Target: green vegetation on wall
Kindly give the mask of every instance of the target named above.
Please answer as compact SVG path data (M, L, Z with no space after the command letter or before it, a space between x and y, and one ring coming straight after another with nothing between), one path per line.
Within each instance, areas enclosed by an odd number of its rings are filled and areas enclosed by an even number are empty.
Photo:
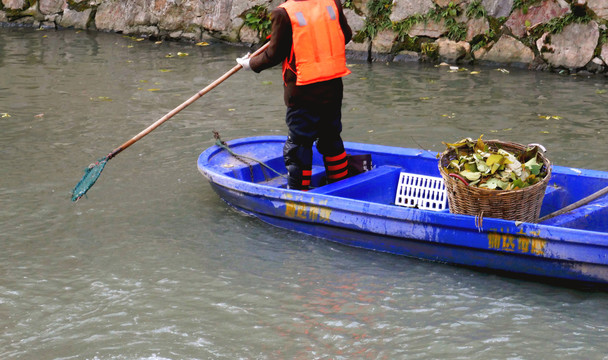
M591 21L593 19L585 12L581 13L569 13L561 17L554 18L549 21L548 22L530 29L529 34L526 39L521 39L522 42L533 48L537 40L547 33L552 35L561 33L566 26L575 23L585 24ZM543 47L540 51L543 52L547 50Z
M438 23L443 20L448 31L446 35L450 40L456 41L460 41L464 39L466 35L466 25L457 21L457 17L461 15L463 11L460 6L452 2L450 2L447 6L443 7L437 6L426 14L429 18Z
M492 18L494 17L487 17L489 28L486 32L473 38L470 43L471 45L471 49L473 52L488 45L489 44L498 40L502 34L501 29L503 25L507 19L506 17Z
M357 33L353 38L354 41L359 43L363 42L367 39L374 39L379 32L390 27L391 27L391 22L389 17L392 9L392 0L372 0L367 3L367 7L370 12L366 18L364 28Z
M602 29L600 29L600 33L599 42L600 47L606 44L608 44L608 29L604 28Z
M244 25L256 31L261 38L266 38L270 34L271 30L271 21L270 16L268 10L265 6L259 5L248 10L244 15Z
M0 3L0 10L4 11L10 19L11 18L19 18L23 16L23 11L29 9L37 3L37 0L26 0L24 3L23 7L19 9L10 9L5 7L3 2L1 0Z
M409 17L398 22L392 23L392 28L397 34L400 41L408 41L408 33L413 26L419 23L426 23L431 22L439 23L443 21L447 29L446 37L454 41L460 41L465 38L467 29L465 24L457 22L457 18L462 14L463 9L451 1L447 6L441 7L437 5L424 15L418 14ZM481 4L480 0L476 0L467 9L466 11L477 14L485 14L485 10ZM413 50L420 50L418 49L410 49Z
M578 16L573 13L569 13L564 16L557 18L552 19L541 27L543 31L553 34L557 34L561 32L565 27L573 23L578 23L585 24L591 21L591 17L586 14L582 16Z
M440 22L441 20L454 19L462 13L462 10L459 5L455 4L454 2L450 2L446 7L440 7L436 4L434 9L432 9L427 13L428 17L436 22Z
M534 5L540 4L543 0L514 0L512 8L514 10L518 9L522 9L523 13L526 14L529 8L530 7Z
M392 23L392 28L398 35L400 41L403 41L407 37L409 32L413 26L419 23L427 21L427 18L423 15L417 14L404 19L401 21Z
M465 11L465 15L469 18L473 18L477 19L480 18L484 18L488 15L487 14L486 10L482 4L481 0L473 0L467 7Z
M80 12L84 11L92 7L90 2L86 1L78 2L74 0L68 0L67 3L69 9L72 10Z
M492 29L491 28L484 33L474 38L471 42L471 51L474 52L481 48L482 48L494 41L497 41L499 37L496 32Z
M421 44L421 50L420 50L422 55L431 60L437 60L439 56L439 52L438 51L439 49L437 43L431 42L426 42Z

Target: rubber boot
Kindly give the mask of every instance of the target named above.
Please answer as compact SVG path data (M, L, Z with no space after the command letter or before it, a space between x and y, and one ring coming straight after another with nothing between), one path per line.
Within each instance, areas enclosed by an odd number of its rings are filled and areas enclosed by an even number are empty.
M323 158L326 170L327 178L328 183L336 182L344 179L348 177L348 158L346 152L342 152L341 154L334 156L324 156Z

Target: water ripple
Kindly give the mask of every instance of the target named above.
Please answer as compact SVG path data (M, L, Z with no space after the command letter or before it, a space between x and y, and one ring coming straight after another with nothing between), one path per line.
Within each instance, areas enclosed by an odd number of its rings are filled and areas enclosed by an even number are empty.
M178 360L183 359L605 359L608 298L602 293L586 293L444 265L344 247L268 225L235 211L220 200L194 168L198 153L212 144L211 130L219 130L225 139L252 135L285 134L280 68L259 74L240 72L112 161L86 198L73 205L68 196L85 166L121 144L232 67L243 49L216 44L201 48L189 43L136 41L116 34L68 31L43 32L0 28L0 84L11 84L0 89L0 112L12 115L0 118L0 163L0 223L0 359ZM448 73L444 68L410 64L374 64L355 64L352 75L345 78L344 135L346 140L442 150L443 142L482 135L520 142L541 142L550 149L551 159L562 165L608 170L603 133L606 129L604 82L517 70L507 75L486 67L477 75ZM165 54L180 51L192 54L183 58L165 58Z

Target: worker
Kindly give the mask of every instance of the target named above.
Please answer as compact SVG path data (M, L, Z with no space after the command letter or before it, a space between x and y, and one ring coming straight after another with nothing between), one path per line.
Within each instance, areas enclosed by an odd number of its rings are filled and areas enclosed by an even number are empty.
M288 174L288 188L307 191L311 183L313 146L315 140L318 151L323 155L327 181L331 183L348 177L348 158L340 135L342 130L341 111L343 96L343 86L342 77L351 73L346 65L345 46L352 38L352 31L343 13L342 5L339 0L288 0L271 12L271 32L269 48L251 59L248 55L237 59L238 64L257 73L283 63L284 101L287 107L286 122L288 129L288 137L284 147L284 159Z

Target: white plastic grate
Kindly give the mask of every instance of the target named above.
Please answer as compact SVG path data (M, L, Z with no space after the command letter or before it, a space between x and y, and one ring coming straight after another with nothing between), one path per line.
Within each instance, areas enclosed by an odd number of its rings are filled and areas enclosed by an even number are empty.
M399 179L395 201L395 205L410 207L415 207L426 210L441 211L447 209L447 194L444 183L442 178L401 172Z

